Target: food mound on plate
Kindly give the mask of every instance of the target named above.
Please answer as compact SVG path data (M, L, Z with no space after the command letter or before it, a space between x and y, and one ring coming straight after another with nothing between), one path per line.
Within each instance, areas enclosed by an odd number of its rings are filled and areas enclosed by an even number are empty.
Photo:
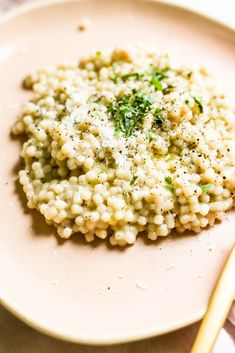
M33 98L25 104L21 114L13 128L14 134L24 134L26 138L21 154L25 164L18 176L28 200L28 207L36 209L43 214L47 223L54 225L62 238L68 238L74 233L82 233L89 243L96 237L103 239L108 237L112 245L134 244L138 234L153 240L170 234L173 229L180 233L189 230L196 232L224 218L225 212L233 206L235 187L235 107L224 94L217 89L212 79L204 69L181 66L169 59L168 55L135 47L116 49L110 52L97 52L81 59L79 63L61 65L53 68L45 68L32 72L24 81L25 88L33 90Z

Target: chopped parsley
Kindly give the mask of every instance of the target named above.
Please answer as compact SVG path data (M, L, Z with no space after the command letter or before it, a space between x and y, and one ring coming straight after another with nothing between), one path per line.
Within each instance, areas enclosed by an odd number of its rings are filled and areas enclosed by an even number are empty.
M116 85L118 82L119 78L118 73L116 69L117 69L117 65L113 64L113 70L114 74L113 77L113 81Z
M163 94L168 94L174 91L175 87L176 86L170 85L167 86L167 87L163 89Z
M164 178L166 179L165 180L166 184L164 185L165 189L173 193L173 187L171 186L172 182L172 178L169 176L168 176Z
M101 51L96 51L96 56L101 56Z
M154 75L151 80L152 85L154 86L156 90L161 91L163 90L162 84L160 80L158 80Z
M138 80L139 80L144 77L144 73L134 72L130 72L122 76L122 78L124 81L128 79L133 77L137 79Z
M150 129L148 137L149 141L150 142L156 140L157 135L151 130Z
M152 76L153 76L158 80L160 81L166 78L168 78L167 72L171 69L168 67L165 68L161 69L157 68L153 68L152 72Z
M185 101L186 106L187 105L189 104L189 100L187 98Z
M155 123L159 126L162 126L165 121L165 117L163 115L162 117L161 111L162 113L162 108L157 108L154 113L154 119L153 119Z
M192 73L194 72L190 71L187 73L187 78L190 79L192 75Z
M203 105L201 99L197 97L193 97L193 98L199 109L200 113L203 113L204 111Z
M133 177L131 181L130 180L130 185L134 185L135 181L137 180L138 176L134 175L133 176Z
M154 86L157 91L162 91L163 89L162 82L161 82L163 79L168 77L166 73L169 69L168 67L163 69L156 68L152 68L152 69L150 72L150 83ZM144 76L148 76L149 75L146 71L146 73L140 72L130 72L128 73L123 75L122 78L124 81L130 78L136 78L136 80L141 80Z
M165 189L173 193L173 188L171 186L167 185L165 185Z
M152 109L153 100L149 92L144 92L143 90L134 88L130 94L121 96L115 99L111 104L108 109L115 121L115 130L114 134L117 136L121 131L126 136L131 136L134 130L142 125L145 117ZM168 77L167 72L170 69L167 67L162 69L151 67L150 72L142 73L144 72L130 72L120 77L124 81L132 77L139 80L146 75L147 81L154 86L156 91L162 91L163 87L162 80ZM162 112L163 108L157 108L153 113L153 121L159 128L165 123L165 118ZM112 82L117 83L119 78L116 68L113 64L113 70L114 74ZM149 137L149 141L153 141L154 135L150 133ZM174 87L169 85L168 90L174 89Z
M210 184L203 184L201 185L200 185L202 192L206 192L205 193L209 191L212 187L214 185Z
M206 124L210 123L209 122L213 120L213 118L209 118L205 123Z
M145 117L152 107L152 98L147 94L141 90L133 89L131 94L122 96L113 101L111 105L108 110L112 115L115 121L115 132L116 136L120 132L124 133L126 137L127 136L131 136L135 128L139 127L143 122Z
M162 83L161 82L163 79L168 77L169 76L165 73L170 69L168 68L161 69L157 68L153 68L152 72L151 73L151 83L155 88L157 90L162 91L163 89Z
M169 176L168 176L165 178L165 182L170 185L172 182L172 178Z

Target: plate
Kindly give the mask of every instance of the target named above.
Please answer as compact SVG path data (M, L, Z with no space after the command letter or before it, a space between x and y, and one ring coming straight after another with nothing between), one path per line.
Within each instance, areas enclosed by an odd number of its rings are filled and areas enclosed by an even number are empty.
M35 211L27 210L25 197L17 179L20 145L19 141L13 140L9 133L11 126L15 120L23 101L31 96L30 92L24 91L21 87L22 80L31 69L45 65L56 65L68 59L76 59L85 53L119 45L143 42L147 45L154 45L161 51L166 51L186 62L201 63L214 72L222 83L234 88L235 34L232 30L207 18L184 9L160 2L87 0L83 1L53 1L25 7L7 16L1 21L0 44L1 110L0 129L1 133L0 200L1 217L0 232L0 296L2 304L20 318L32 326L44 332L70 341L97 344L107 344L135 340L168 332L197 321L203 316L211 292L225 260L235 240L235 212L230 212L224 222L197 235L187 234L151 242L139 238L135 245L123 249L113 248L103 241L88 244L78 235L65 242L58 240L53 229L45 224L44 219ZM85 32L77 29L85 17L90 19L90 24Z

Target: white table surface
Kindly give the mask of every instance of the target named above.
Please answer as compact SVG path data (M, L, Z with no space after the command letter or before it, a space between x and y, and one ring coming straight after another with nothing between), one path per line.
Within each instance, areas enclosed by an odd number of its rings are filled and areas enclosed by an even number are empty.
M2 307L0 305L0 353L189 353L190 349L198 328L198 324L193 325L172 333L162 336L138 342L112 346L98 347L73 344L60 341L40 333L29 327L20 321ZM169 0L172 2L183 5L208 14L213 17L227 23L235 28L235 0ZM235 306L230 316L230 321L227 321L225 327L220 334L215 347L213 353L235 353ZM3 12L17 5L26 2L30 0L0 0L0 12Z

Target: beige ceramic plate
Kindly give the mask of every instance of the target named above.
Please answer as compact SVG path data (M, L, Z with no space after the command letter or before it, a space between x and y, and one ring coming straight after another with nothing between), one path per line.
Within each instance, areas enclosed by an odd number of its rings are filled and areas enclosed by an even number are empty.
M87 245L78 235L64 243L58 242L54 230L45 224L43 219L38 213L27 210L24 196L17 180L16 172L19 167L19 143L10 139L9 132L24 99L31 94L21 89L21 81L31 68L49 64L57 64L68 58L78 58L81 54L123 43L134 43L141 41L172 53L185 61L204 64L217 74L219 80L230 84L235 79L235 32L210 20L183 9L159 3L126 1L95 1L72 1L47 3L29 8L5 19L0 26L0 67L1 87L0 152L1 156L0 177L0 207L1 211L0 234L0 296L2 303L23 320L40 330L58 337L77 342L102 343L124 342L167 332L191 323L201 318L205 310L209 296L226 257L235 240L235 216L231 213L224 223L202 233L198 236L186 235L151 243L139 239L134 246L123 249L112 248L103 241ZM89 29L82 33L77 30L80 20L87 16L92 20Z

